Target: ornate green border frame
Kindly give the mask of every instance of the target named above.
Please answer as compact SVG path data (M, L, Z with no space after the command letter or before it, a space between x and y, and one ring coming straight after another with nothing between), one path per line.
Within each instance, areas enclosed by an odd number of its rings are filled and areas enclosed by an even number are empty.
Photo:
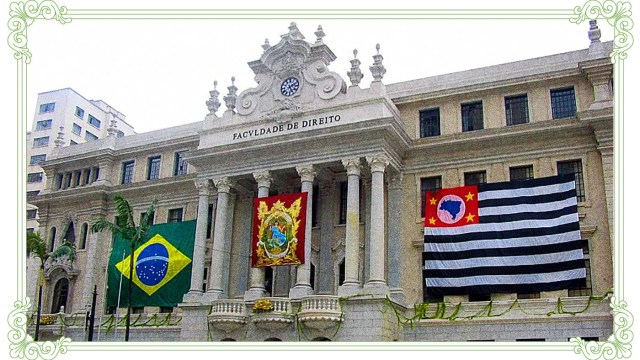
M27 29L37 20L54 20L66 25L74 19L96 20L125 19L129 20L150 19L293 19L406 19L549 19L568 20L577 24L589 19L604 19L614 28L614 47L610 55L614 68L615 87L614 112L614 204L614 225L615 229L614 254L621 255L614 258L614 294L610 303L614 319L614 333L605 341L587 342L579 338L572 338L570 343L530 345L497 344L493 345L465 344L387 344L377 343L355 344L336 344L329 347L303 343L272 346L250 343L244 343L235 348L225 346L224 350L262 351L267 350L291 351L302 350L411 350L430 351L453 350L479 351L494 350L571 350L590 359L631 357L631 349L633 316L626 308L628 304L624 301L623 248L623 198L623 188L624 61L634 41L630 31L633 27L630 3L610 0L591 0L573 9L496 10L451 10L397 9L354 10L350 9L308 10L224 9L161 10L149 9L136 10L118 9L68 9L50 0L41 1L29 0L10 3L8 44L13 51L17 66L17 178L18 214L25 214L25 139L27 119L26 83L28 68L32 55L28 47ZM10 356L14 358L51 359L70 350L77 351L115 351L138 350L158 351L223 350L214 344L124 343L72 343L70 339L63 337L56 341L36 342L26 333L27 312L31 306L30 299L25 296L25 258L24 219L18 215L17 228L17 299L8 318L9 326Z

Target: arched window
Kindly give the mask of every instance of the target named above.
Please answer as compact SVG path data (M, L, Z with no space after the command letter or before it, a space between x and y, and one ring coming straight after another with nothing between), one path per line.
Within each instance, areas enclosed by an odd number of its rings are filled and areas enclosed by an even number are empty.
M70 222L68 226L67 225L67 230L65 234L63 239L66 239L69 243L74 244L75 244L76 240L75 235L75 230L73 222Z
M67 308L67 301L69 289L69 281L65 278L61 278L56 284L54 288L54 292L52 304L51 313L55 313L59 312L61 307L64 306L66 312Z
M88 235L88 224L84 222L81 228L81 245L80 249L85 249Z
M50 229L49 238L50 243L49 250L51 251L55 250L54 249L57 230L54 226Z

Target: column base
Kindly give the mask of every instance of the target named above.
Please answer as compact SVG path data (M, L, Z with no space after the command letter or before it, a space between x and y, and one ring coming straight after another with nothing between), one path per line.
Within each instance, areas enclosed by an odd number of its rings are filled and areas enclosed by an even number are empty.
M202 302L205 303L210 304L215 300L226 298L226 297L223 292L219 291L208 291L202 294Z
M383 295L388 296L390 295L390 291L388 286L385 282L379 281L370 281L364 285L362 293L364 294L377 295Z
M183 296L182 303L191 304L201 304L203 300L203 292L199 291L189 291Z
M177 305L182 311L181 331L180 336L181 341L207 341L208 331L208 322L207 315L210 310L210 306L206 305L189 303L181 303Z
M403 291L402 288L391 288L390 291L390 298L396 302L405 306L406 308L406 299Z
M313 294L313 288L309 285L295 285L291 290L290 288L289 297L292 299L300 299L303 297L308 296Z
M350 296L360 294L362 290L362 288L359 283L344 283L343 285L339 286L338 291L338 295L342 297L343 296Z
M270 296L264 288L251 288L244 292L244 300L247 301L251 301Z

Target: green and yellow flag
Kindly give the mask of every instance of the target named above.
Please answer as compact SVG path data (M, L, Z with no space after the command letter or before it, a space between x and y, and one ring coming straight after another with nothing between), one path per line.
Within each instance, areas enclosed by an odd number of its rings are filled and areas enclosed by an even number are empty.
M182 297L189 289L191 277L191 265L193 253L196 221L170 223L153 225L148 231L146 240L133 252L133 261L130 255L130 244L119 237L115 236L112 253L109 261L107 303L107 307L115 307L120 296L119 307L127 307L129 273L131 264L133 263L133 280L131 306L135 307L150 306L162 306L166 307L175 306L182 301Z

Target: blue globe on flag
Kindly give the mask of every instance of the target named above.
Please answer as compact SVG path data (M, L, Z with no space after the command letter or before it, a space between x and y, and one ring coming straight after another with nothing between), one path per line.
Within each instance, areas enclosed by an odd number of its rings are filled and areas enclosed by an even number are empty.
M169 264L169 253L167 249L163 244L155 243L144 248L139 254L137 258L135 270L138 278L144 285L153 286L159 284L164 278L166 276Z

